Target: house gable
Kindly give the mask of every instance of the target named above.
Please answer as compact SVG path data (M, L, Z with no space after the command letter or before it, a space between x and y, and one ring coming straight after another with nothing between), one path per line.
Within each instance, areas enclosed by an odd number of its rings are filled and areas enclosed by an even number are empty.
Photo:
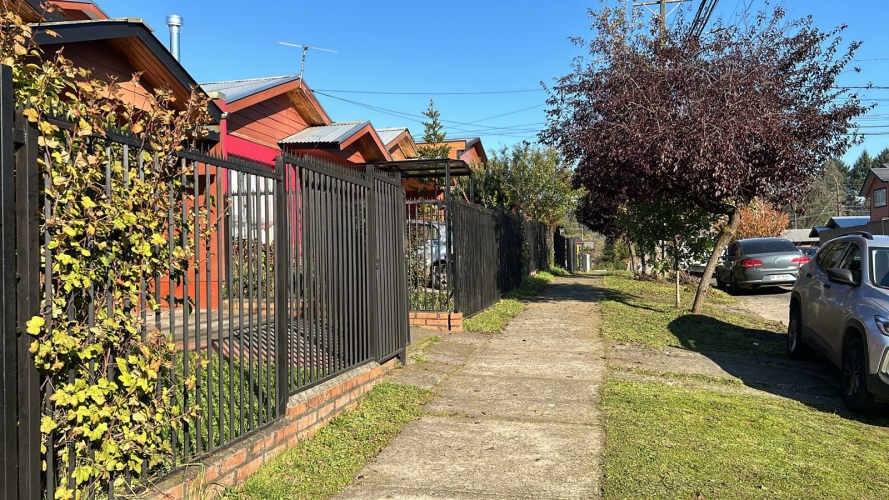
M391 160L391 156L377 133L369 122L342 122L321 126L310 127L282 139L281 144L282 150L291 153L310 153L324 151L337 157L355 163L361 163Z
M460 138L458 139L447 139L441 144L449 146L449 151L448 158L453 159L462 160L471 165L478 164L487 164L487 157L483 147L479 138ZM417 147L427 145L425 142L418 142Z
M122 82L120 98L144 109L152 103L150 97L153 90L162 88L170 90L175 98L174 107L184 110L192 89L197 88L197 83L185 69L153 34L148 26L138 19L102 19L43 23L33 25L36 42L49 54L64 48L64 54L77 65L91 70L95 78L114 79ZM210 113L216 120L221 113L215 104L210 104ZM142 73L138 81L133 78L133 73Z
M226 103L230 153L252 158L271 164L273 158L280 153L279 143L285 138L309 127L328 125L331 120L306 84L294 75L204 83L201 87L209 93L219 95Z
M860 194L866 198L866 205L870 208L870 221L879 221L889 217L889 199L886 198L889 193L889 168L883 167L881 168L872 168L868 174L861 189Z
M388 128L386 129L378 129L377 131L381 140L384 144L392 159L393 160L400 160L413 159L418 157L416 144L412 136L407 128Z

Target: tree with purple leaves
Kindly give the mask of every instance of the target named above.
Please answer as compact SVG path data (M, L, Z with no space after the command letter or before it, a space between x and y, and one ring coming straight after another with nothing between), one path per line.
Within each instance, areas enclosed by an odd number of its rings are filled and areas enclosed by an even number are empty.
M849 133L854 118L867 110L856 96L834 83L860 44L844 44L840 38L844 25L826 32L815 27L812 19L788 20L782 8L752 16L746 26L730 25L717 21L714 29L700 36L692 36L682 21L669 30L656 19L646 26L623 8L606 8L590 13L594 34L591 40L574 39L590 53L575 62L572 72L560 78L548 90L548 123L540 140L557 148L566 160L576 165L574 182L589 189L579 217L594 229L615 233L615 214L625 212L627 206L653 200L672 211L707 211L726 219L705 270L691 311L699 313L719 255L732 238L739 222L739 209L755 198L783 203L803 197L808 181L818 175L828 159L841 155L855 140Z

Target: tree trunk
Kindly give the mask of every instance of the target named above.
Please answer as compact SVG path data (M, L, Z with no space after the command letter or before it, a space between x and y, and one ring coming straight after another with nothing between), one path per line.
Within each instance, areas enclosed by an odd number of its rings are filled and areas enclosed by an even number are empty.
M636 270L636 256L634 247L630 239L627 237L626 241L630 256L629 266L632 273L635 274Z
M674 247L674 256L673 263L674 267L675 289L675 306L677 309L681 307L680 285L679 252L680 238L676 236L673 243Z
M718 260L723 250L732 239L740 222L740 214L737 208L732 208L728 223L723 227L717 240L716 244L705 268L696 292L691 312L698 315L702 310L704 298L710 286L710 282L712 278Z

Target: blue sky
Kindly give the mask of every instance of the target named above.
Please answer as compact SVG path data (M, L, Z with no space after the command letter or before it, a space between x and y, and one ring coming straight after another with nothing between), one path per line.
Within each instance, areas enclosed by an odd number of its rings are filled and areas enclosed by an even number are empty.
M181 56L183 64L199 82L299 74L301 49L278 45L279 40L333 49L336 53L309 50L304 77L334 121L371 120L376 128L408 127L418 140L423 136L422 112L433 98L449 137L480 136L488 152L524 140L535 141L537 131L545 126L545 94L539 86L569 72L572 59L583 52L568 40L570 36L589 36L587 9L600 5L599 0L517 1L505 2L453 0L445 2L339 0L334 2L270 1L247 3L228 0L150 0L98 0L98 5L111 17L143 17L162 41L167 42L166 14L176 13L182 16ZM839 84L889 86L889 33L885 28L886 0L857 0L852 4L807 0L785 0L771 3L783 5L794 18L812 14L817 25L828 28L845 22L849 27L843 38L865 42L853 63L862 70L845 72ZM865 147L872 155L889 146L889 90L870 89L860 95L878 106L860 121L866 141L846 154L845 159L853 162ZM736 23L750 6L755 11L765 0L720 0L714 16ZM689 1L683 9L697 9L698 0Z

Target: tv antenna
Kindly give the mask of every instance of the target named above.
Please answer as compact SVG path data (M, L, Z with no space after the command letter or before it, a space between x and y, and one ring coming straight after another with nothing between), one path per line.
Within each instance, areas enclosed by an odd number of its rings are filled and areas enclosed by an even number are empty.
M310 49L315 50L332 53L337 53L336 50L296 43L282 41L278 41L279 45L291 47L301 48L302 50L299 77L301 88L307 54Z

